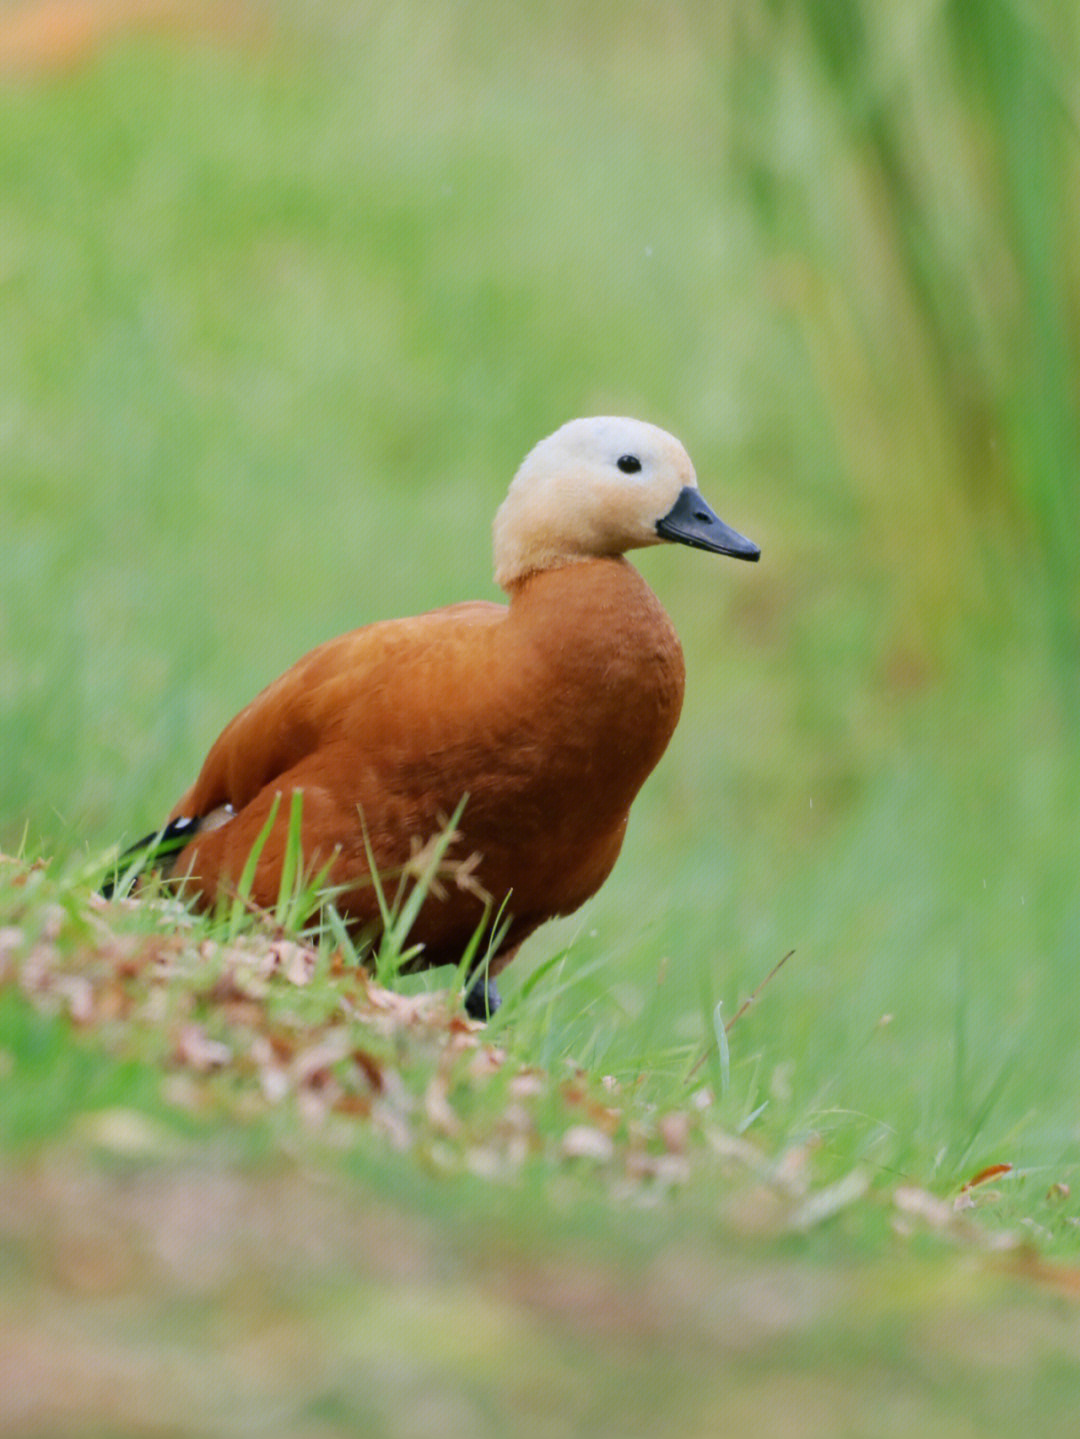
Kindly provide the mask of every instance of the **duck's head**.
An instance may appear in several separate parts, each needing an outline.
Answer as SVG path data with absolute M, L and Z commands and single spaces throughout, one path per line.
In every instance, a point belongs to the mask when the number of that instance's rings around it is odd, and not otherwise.
M 627 418 L 601 417 L 573 420 L 539 443 L 524 459 L 494 520 L 495 580 L 503 589 L 532 572 L 551 569 L 579 560 L 621 554 L 630 549 L 672 541 L 746 560 L 758 560 L 760 549 L 721 521 L 702 497 L 689 456 L 676 438 L 651 424 Z

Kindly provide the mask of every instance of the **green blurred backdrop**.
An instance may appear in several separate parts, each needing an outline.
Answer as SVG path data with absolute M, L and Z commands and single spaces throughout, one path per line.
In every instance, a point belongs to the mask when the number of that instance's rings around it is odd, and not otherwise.
M 1080 1085 L 1074 969 L 1080 939 L 1077 381 L 1080 11 L 1007 0 L 881 5 L 862 0 L 509 5 L 326 2 L 176 11 L 165 25 L 100 25 L 82 50 L 8 63 L 0 98 L 0 843 L 68 856 L 146 831 L 183 790 L 222 724 L 261 686 L 315 642 L 363 622 L 492 591 L 489 520 L 525 450 L 570 416 L 635 413 L 680 435 L 718 512 L 764 548 L 755 571 L 679 550 L 639 557 L 683 637 L 690 678 L 685 716 L 672 748 L 640 799 L 617 873 L 583 917 L 534 940 L 521 973 L 572 939 L 564 1033 L 587 1013 L 581 1044 L 610 1068 L 689 1053 L 718 998 L 730 1009 L 789 947 L 797 953 L 740 1031 L 731 1103 L 848 1135 L 847 1147 L 898 1164 L 966 1166 L 982 1155 L 1072 1162 Z

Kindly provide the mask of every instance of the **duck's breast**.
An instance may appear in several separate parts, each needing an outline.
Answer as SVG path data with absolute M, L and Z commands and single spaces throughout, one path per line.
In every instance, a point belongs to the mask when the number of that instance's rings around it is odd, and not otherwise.
M 512 593 L 510 614 L 499 635 L 498 662 L 502 675 L 499 722 L 489 730 L 491 746 L 476 768 L 464 826 L 474 846 L 483 853 L 494 893 L 504 885 L 514 890 L 511 908 L 546 906 L 550 914 L 570 912 L 601 885 L 618 856 L 631 803 L 666 748 L 680 714 L 684 683 L 683 653 L 671 623 L 640 575 L 621 558 L 580 562 L 526 579 Z
M 563 756 L 569 767 L 584 766 L 602 791 L 596 798 L 625 796 L 627 804 L 663 753 L 679 718 L 684 691 L 684 662 L 676 632 L 658 600 L 635 569 L 622 558 L 581 562 L 530 578 L 512 600 L 506 640 L 533 666 L 534 681 L 543 684 L 547 696 L 538 698 L 534 711 L 549 734 L 549 759 L 558 771 Z

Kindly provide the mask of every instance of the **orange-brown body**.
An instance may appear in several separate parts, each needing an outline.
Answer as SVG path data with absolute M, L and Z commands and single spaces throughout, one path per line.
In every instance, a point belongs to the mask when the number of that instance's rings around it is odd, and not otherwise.
M 279 813 L 256 868 L 252 898 L 265 907 L 277 901 L 292 790 L 302 789 L 302 848 L 307 865 L 330 864 L 328 882 L 342 888 L 337 907 L 356 926 L 378 923 L 379 910 L 368 866 L 365 831 L 381 875 L 399 873 L 417 846 L 431 839 L 467 794 L 453 857 L 479 856 L 474 878 L 512 921 L 491 967 L 497 973 L 525 937 L 549 918 L 574 911 L 602 885 L 620 852 L 631 803 L 670 740 L 681 710 L 684 682 L 682 649 L 665 612 L 638 572 L 620 555 L 578 559 L 508 583 L 509 605 L 473 601 L 405 619 L 372 624 L 314 649 L 259 695 L 225 729 L 171 816 L 202 816 L 228 803 L 237 813 L 224 826 L 199 836 L 180 854 L 177 866 L 206 898 L 235 885 L 279 793 Z M 409 940 L 422 943 L 425 966 L 457 962 L 484 913 L 477 894 L 449 882 L 440 896 L 429 893 Z

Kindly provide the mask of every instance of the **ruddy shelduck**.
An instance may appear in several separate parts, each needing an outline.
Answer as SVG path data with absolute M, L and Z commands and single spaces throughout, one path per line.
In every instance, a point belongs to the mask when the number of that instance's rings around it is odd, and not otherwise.
M 140 842 L 154 863 L 170 845 L 172 874 L 203 902 L 234 891 L 257 839 L 276 812 L 255 866 L 250 898 L 267 908 L 278 900 L 293 792 L 301 790 L 302 854 L 309 868 L 324 868 L 339 912 L 353 929 L 377 934 L 381 915 L 368 857 L 382 877 L 402 874 L 464 799 L 447 880 L 429 890 L 408 940 L 422 945 L 417 967 L 457 963 L 478 926 L 503 922 L 486 970 L 466 993 L 470 1012 L 484 1012 L 499 1002 L 492 980 L 537 926 L 578 909 L 606 880 L 620 851 L 632 802 L 673 736 L 684 696 L 684 661 L 677 635 L 655 595 L 624 557 L 627 550 L 670 542 L 753 561 L 760 549 L 720 520 L 703 498 L 684 446 L 660 428 L 630 418 L 575 419 L 538 444 L 523 462 L 494 521 L 495 578 L 510 603 L 464 602 L 409 618 L 372 623 L 313 649 L 245 707 L 214 743 L 194 784 L 177 803 L 164 830 Z

